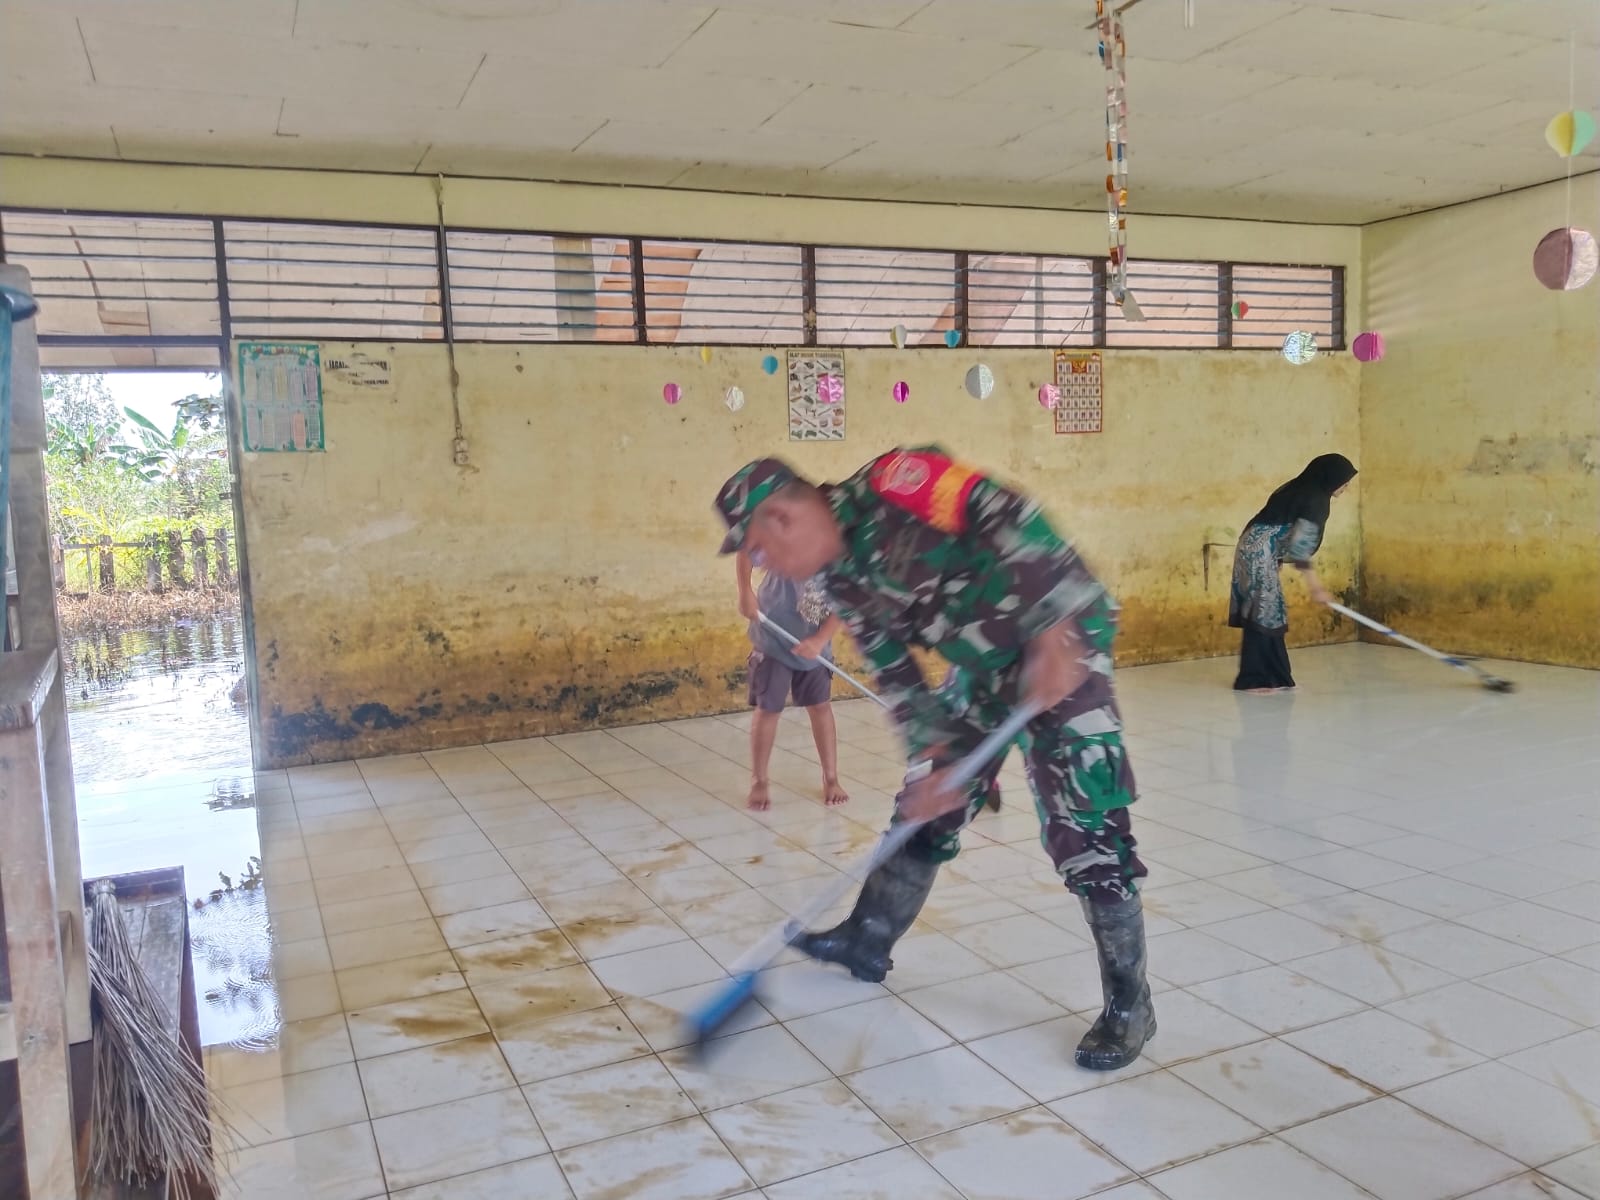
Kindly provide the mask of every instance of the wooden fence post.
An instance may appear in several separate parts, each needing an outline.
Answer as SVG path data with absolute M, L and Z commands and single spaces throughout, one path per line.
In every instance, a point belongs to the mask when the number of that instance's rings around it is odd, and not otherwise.
M 183 588 L 188 586 L 185 571 L 183 542 L 181 533 L 174 529 L 166 533 L 167 553 L 167 564 L 169 581 L 174 587 Z
M 146 590 L 157 595 L 163 591 L 160 555 L 157 537 L 152 534 L 145 538 L 143 544 L 145 552 L 145 572 Z
M 232 574 L 229 556 L 228 539 L 228 531 L 224 528 L 218 528 L 213 533 L 216 557 L 216 580 L 221 587 L 231 584 Z
M 51 539 L 52 565 L 52 574 L 54 587 L 58 590 L 64 590 L 66 581 L 64 544 L 59 534 L 52 534 Z
M 203 528 L 197 526 L 191 531 L 190 540 L 192 550 L 195 586 L 203 589 L 210 586 L 209 559 L 207 541 Z
M 109 593 L 115 591 L 115 564 L 112 538 L 108 535 L 102 535 L 99 539 L 98 561 L 100 590 Z

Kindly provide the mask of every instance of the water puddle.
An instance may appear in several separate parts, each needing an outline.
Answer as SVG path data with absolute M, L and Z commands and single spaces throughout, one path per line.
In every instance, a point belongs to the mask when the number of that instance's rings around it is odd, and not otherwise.
M 244 671 L 244 632 L 239 616 L 233 614 L 156 629 L 104 631 L 64 639 L 63 655 L 85 878 L 182 865 L 191 906 L 190 931 L 203 1044 L 270 1045 L 278 1025 L 278 1005 L 272 979 L 269 921 L 259 865 L 260 852 L 247 716 L 238 687 Z

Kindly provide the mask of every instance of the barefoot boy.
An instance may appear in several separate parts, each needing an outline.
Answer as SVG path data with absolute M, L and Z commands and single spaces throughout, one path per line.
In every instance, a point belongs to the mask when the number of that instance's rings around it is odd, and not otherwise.
M 849 799 L 838 779 L 836 727 L 830 704 L 832 677 L 820 660 L 832 660 L 832 639 L 843 623 L 829 609 L 819 582 L 796 583 L 774 572 L 766 572 L 758 593 L 752 586 L 752 563 L 743 553 L 735 557 L 740 611 L 750 622 L 749 633 L 753 648 L 749 661 L 749 703 L 754 710 L 751 727 L 752 783 L 746 806 L 759 812 L 770 808 L 769 766 L 781 715 L 789 696 L 808 712 L 824 778 L 824 803 L 829 806 L 843 805 Z M 791 646 L 760 622 L 761 613 L 796 638 L 800 645 Z

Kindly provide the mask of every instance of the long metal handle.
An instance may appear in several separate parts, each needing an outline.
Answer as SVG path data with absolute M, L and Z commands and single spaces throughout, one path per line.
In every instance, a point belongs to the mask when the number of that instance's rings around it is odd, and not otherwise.
M 730 967 L 730 974 L 737 975 L 759 969 L 775 958 L 799 931 L 816 920 L 848 892 L 851 886 L 862 882 L 904 846 L 926 822 L 908 821 L 893 825 L 882 835 L 871 853 L 857 870 L 841 873 L 782 925 L 772 931 Z M 1038 708 L 1025 704 L 1016 709 L 971 752 L 955 764 L 946 783 L 947 790 L 955 790 L 967 783 L 995 757 L 1008 747 L 1039 712 Z
M 1326 604 L 1331 610 L 1390 638 L 1399 643 L 1422 652 L 1434 658 L 1452 665 L 1465 665 L 1460 660 L 1403 635 L 1373 619 L 1334 601 L 1330 601 Z
M 880 696 L 826 658 L 819 658 L 820 664 L 831 672 L 851 685 L 885 711 L 891 711 L 891 705 Z M 758 612 L 758 618 L 761 623 L 784 639 L 792 647 L 799 646 L 800 640 L 772 620 L 763 612 Z

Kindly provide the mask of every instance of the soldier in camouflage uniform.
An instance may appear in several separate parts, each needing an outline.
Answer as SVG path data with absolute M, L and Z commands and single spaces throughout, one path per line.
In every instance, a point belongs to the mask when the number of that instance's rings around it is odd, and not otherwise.
M 946 771 L 1023 701 L 1043 709 L 1020 739 L 1046 851 L 1068 887 L 1079 896 L 1098 949 L 1105 1006 L 1075 1054 L 1080 1066 L 1107 1071 L 1132 1063 L 1156 1028 L 1145 969 L 1144 925 L 1136 880 L 1144 876 L 1126 810 L 1136 796 L 1111 679 L 1118 606 L 1033 503 L 930 447 L 894 450 L 873 460 L 840 485 L 812 486 L 775 458 L 750 463 L 723 485 L 715 504 L 729 530 L 721 552 L 745 551 L 753 560 L 795 580 L 822 573 L 831 599 L 872 669 L 907 744 L 909 771 L 893 819 L 929 820 L 903 851 L 866 881 L 851 915 L 832 931 L 804 934 L 795 945 L 814 958 L 843 965 L 859 978 L 879 982 L 892 967 L 889 951 L 921 911 L 940 864 L 957 856 L 960 830 L 978 814 L 1001 766 L 997 760 L 959 792 L 941 787 Z M 936 650 L 952 667 L 940 689 L 930 691 L 910 648 Z

